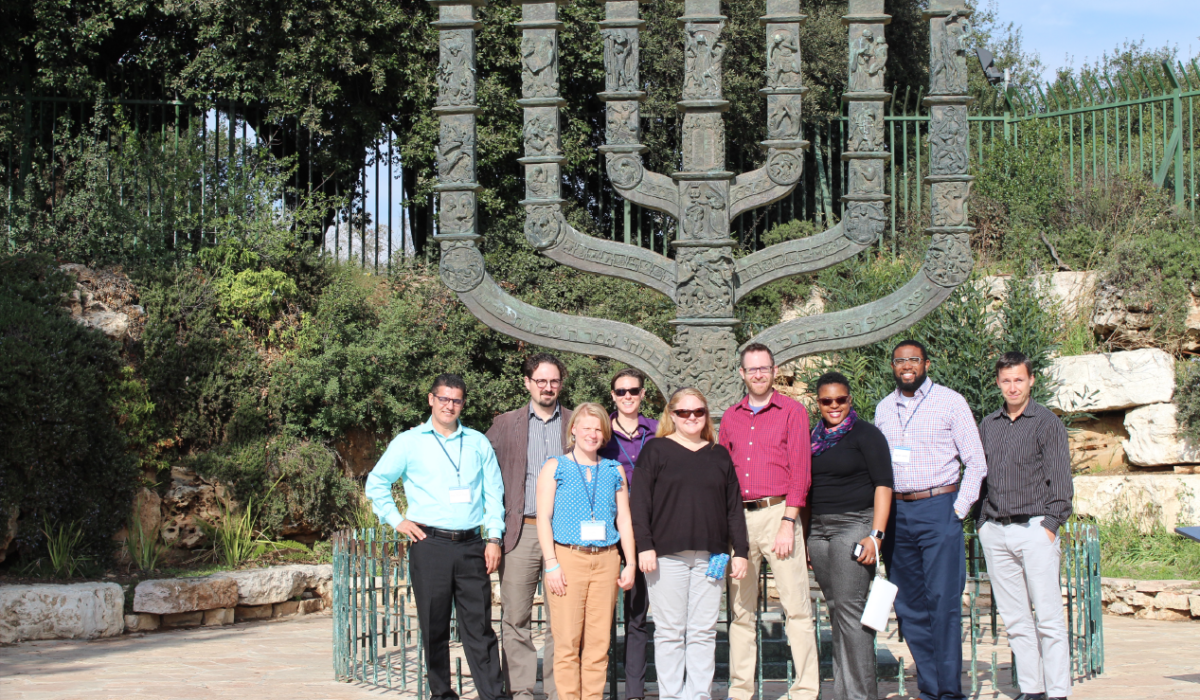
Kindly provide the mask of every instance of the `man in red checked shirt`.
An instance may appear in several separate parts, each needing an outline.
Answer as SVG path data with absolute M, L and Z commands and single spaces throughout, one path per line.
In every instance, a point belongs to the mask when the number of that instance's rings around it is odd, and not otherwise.
M 759 567 L 764 556 L 769 563 L 786 617 L 786 630 L 797 675 L 790 690 L 791 700 L 815 700 L 819 689 L 818 658 L 815 642 L 804 539 L 796 522 L 801 508 L 805 506 L 811 481 L 811 447 L 807 412 L 798 402 L 773 391 L 776 369 L 772 352 L 767 346 L 755 342 L 742 350 L 740 374 L 748 390 L 747 396 L 723 413 L 718 440 L 731 454 L 739 478 L 749 537 L 749 567 L 745 578 L 732 581 L 732 620 L 729 631 L 730 651 L 729 700 L 751 700 L 755 694 L 756 635 L 755 630 Z

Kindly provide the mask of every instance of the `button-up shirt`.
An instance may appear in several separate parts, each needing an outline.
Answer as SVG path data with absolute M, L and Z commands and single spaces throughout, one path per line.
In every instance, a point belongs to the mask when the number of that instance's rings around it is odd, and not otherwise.
M 536 516 L 537 483 L 542 467 L 550 458 L 563 454 L 561 411 L 557 403 L 550 419 L 542 420 L 535 412 L 530 402 L 528 417 L 527 468 L 525 486 L 525 496 L 524 515 L 531 517 Z
M 365 491 L 378 518 L 394 527 L 405 519 L 422 525 L 451 530 L 466 530 L 485 525 L 489 537 L 502 537 L 504 529 L 503 483 L 493 447 L 483 434 L 460 424 L 452 435 L 444 437 L 437 433 L 430 418 L 424 423 L 400 434 L 394 439 L 367 478 Z M 391 485 L 398 479 L 402 480 L 408 507 L 402 516 L 392 496 Z M 462 486 L 468 489 L 466 503 L 452 503 L 450 490 Z
M 613 425 L 612 438 L 598 452 L 600 457 L 618 461 L 624 469 L 627 482 L 631 489 L 634 467 L 637 459 L 646 441 L 654 438 L 658 427 L 658 421 L 639 414 L 637 420 L 637 426 L 631 436 L 627 436 Z M 616 419 L 618 413 L 614 412 L 610 414 L 610 422 Z
M 887 438 L 893 457 L 892 462 L 895 492 L 901 493 L 914 492 L 956 484 L 960 481 L 960 461 L 966 465 L 954 507 L 960 519 L 965 517 L 970 507 L 978 497 L 981 481 L 988 473 L 978 430 L 966 400 L 958 393 L 927 378 L 913 397 L 905 397 L 898 389 L 882 399 L 876 407 L 875 424 Z M 897 457 L 897 448 L 908 448 L 907 463 Z
M 774 391 L 767 404 L 756 412 L 750 408 L 748 395 L 724 412 L 720 425 L 719 441 L 730 453 L 739 479 L 743 501 L 784 496 L 788 507 L 802 507 L 806 505 L 811 482 L 811 447 L 807 412 L 798 402 Z
M 1049 410 L 1031 400 L 1014 421 L 1003 407 L 984 418 L 980 425 L 980 433 L 987 461 L 987 489 L 981 509 L 981 520 L 1017 515 L 1044 516 L 1041 525 L 1053 533 L 1071 516 L 1073 488 L 1070 473 L 1070 460 L 1067 432 L 1060 419 Z

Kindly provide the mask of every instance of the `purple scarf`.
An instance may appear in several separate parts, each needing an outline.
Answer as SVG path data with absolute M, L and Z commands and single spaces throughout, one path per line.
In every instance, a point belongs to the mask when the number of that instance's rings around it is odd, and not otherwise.
M 818 419 L 818 425 L 813 429 L 811 438 L 812 456 L 815 457 L 836 445 L 854 426 L 857 420 L 856 410 L 851 409 L 846 419 L 838 426 L 832 430 L 828 429 L 823 419 Z

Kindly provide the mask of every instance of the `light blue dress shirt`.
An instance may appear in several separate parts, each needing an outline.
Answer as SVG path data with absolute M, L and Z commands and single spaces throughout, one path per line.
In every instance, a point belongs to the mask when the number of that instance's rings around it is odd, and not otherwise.
M 452 436 L 443 437 L 435 431 L 431 418 L 424 423 L 404 432 L 393 440 L 366 480 L 365 492 L 378 518 L 394 527 L 405 519 L 424 525 L 443 529 L 464 530 L 485 526 L 489 537 L 502 537 L 504 529 L 503 484 L 500 470 L 491 444 L 482 433 L 459 424 Z M 407 513 L 400 513 L 392 496 L 391 485 L 398 479 L 402 480 L 407 501 Z M 461 486 L 468 489 L 467 503 L 451 503 L 451 489 Z M 457 472 L 454 465 L 461 460 L 461 464 Z

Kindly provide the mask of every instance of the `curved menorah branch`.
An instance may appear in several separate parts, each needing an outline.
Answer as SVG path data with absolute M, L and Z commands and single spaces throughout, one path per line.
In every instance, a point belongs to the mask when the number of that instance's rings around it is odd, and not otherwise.
M 676 294 L 676 261 L 657 253 L 635 246 L 586 235 L 573 228 L 557 215 L 551 220 L 545 219 L 552 213 L 532 211 L 527 214 L 526 232 L 528 241 L 550 259 L 576 269 L 629 280 L 658 291 L 674 301 Z
M 838 223 L 833 227 L 819 234 L 773 245 L 737 260 L 735 266 L 735 303 L 752 291 L 769 283 L 792 276 L 821 270 L 846 260 L 871 246 L 875 239 L 856 241 L 846 234 L 843 223 Z
M 670 385 L 668 378 L 671 349 L 665 342 L 653 334 L 629 324 L 603 319 L 570 315 L 539 309 L 506 293 L 480 266 L 479 271 L 481 278 L 476 286 L 466 291 L 457 291 L 459 297 L 475 316 L 492 329 L 527 342 L 582 354 L 608 357 L 640 369 L 664 392 Z

